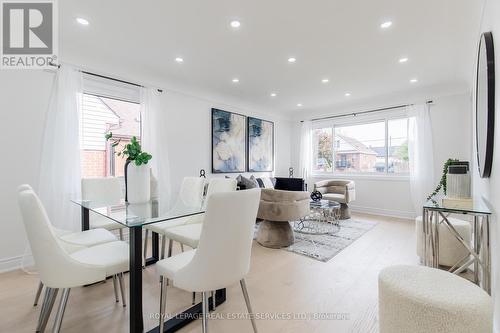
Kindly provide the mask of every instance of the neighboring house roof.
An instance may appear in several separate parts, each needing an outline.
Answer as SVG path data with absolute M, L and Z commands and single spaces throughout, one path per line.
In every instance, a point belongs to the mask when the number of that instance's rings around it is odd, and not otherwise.
M 109 129 L 111 132 L 112 130 L 114 136 L 121 137 L 131 137 L 133 136 L 140 137 L 140 117 L 139 119 L 140 111 L 140 105 L 135 103 L 127 102 L 122 101 L 103 97 L 98 97 L 102 102 L 106 106 L 119 117 L 119 123 L 111 123 Z
M 345 142 L 345 145 L 340 144 L 340 148 L 337 149 L 337 152 L 344 153 L 359 153 L 373 155 L 377 155 L 377 152 L 368 147 L 356 139 L 348 136 L 337 133 L 336 132 L 336 137 L 340 138 L 341 140 Z

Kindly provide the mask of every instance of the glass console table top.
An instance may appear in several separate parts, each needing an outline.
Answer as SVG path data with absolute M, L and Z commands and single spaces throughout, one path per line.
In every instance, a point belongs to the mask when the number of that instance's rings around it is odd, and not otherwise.
M 443 205 L 443 197 L 435 197 L 425 203 L 423 207 L 424 209 L 428 209 L 436 211 L 451 212 L 466 214 L 484 214 L 488 215 L 493 214 L 489 208 L 482 198 L 471 198 L 470 205 L 462 207 L 450 206 Z
M 204 208 L 200 207 L 194 207 L 178 202 L 171 208 L 165 209 L 160 199 L 153 199 L 146 203 L 136 204 L 125 203 L 123 200 L 117 203 L 112 205 L 96 201 L 74 199 L 72 202 L 90 211 L 128 227 L 136 227 L 186 217 L 197 215 L 205 212 Z

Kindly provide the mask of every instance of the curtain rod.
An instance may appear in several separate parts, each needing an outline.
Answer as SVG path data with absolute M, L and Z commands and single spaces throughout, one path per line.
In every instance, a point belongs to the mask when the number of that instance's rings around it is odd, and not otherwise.
M 79 71 L 85 74 L 101 78 L 107 79 L 118 82 L 134 86 L 144 88 L 144 86 L 139 84 L 123 80 L 107 76 L 100 74 L 95 73 L 82 70 Z M 59 69 L 61 65 L 59 64 L 49 63 L 50 66 L 53 66 L 58 68 Z M 164 91 L 161 89 L 157 89 L 158 92 L 162 93 Z
M 401 104 L 403 105 L 398 105 L 389 107 L 379 108 L 365 111 L 349 113 L 345 114 L 338 115 L 328 116 L 317 118 L 310 119 L 310 121 L 316 121 L 330 119 L 349 116 L 354 116 L 371 113 L 390 110 L 397 109 L 410 106 L 415 104 Z M 433 102 L 432 100 L 428 100 L 427 102 L 426 100 L 426 104 L 432 104 Z M 304 120 L 299 121 L 304 123 Z

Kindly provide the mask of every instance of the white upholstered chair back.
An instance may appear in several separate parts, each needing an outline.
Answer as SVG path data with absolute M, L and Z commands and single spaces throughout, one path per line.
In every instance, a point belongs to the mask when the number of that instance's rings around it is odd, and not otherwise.
M 82 200 L 89 200 L 108 205 L 114 205 L 120 203 L 121 199 L 124 197 L 122 189 L 122 184 L 120 179 L 116 177 L 103 177 L 99 178 L 86 178 L 82 179 Z
M 215 193 L 222 193 L 227 192 L 236 191 L 237 187 L 237 180 L 235 179 L 221 178 L 212 178 L 209 182 L 207 192 L 204 203 L 205 208 L 208 201 L 207 201 L 210 196 L 211 195 Z
M 79 286 L 96 282 L 105 278 L 105 268 L 100 266 L 87 265 L 77 262 L 68 255 L 60 244 L 51 225 L 45 210 L 41 202 L 33 190 L 27 189 L 26 185 L 21 185 L 18 190 L 18 201 L 30 245 L 36 266 L 38 270 L 41 280 L 45 286 L 52 288 L 70 288 L 75 286 Z
M 241 280 L 249 272 L 252 242 L 256 218 L 260 197 L 260 189 L 220 193 L 214 193 L 208 199 L 208 203 L 198 248 L 191 262 L 178 272 L 174 281 L 175 285 L 183 289 L 201 292 L 219 289 L 226 287 Z
M 181 186 L 178 199 L 176 206 L 181 205 L 185 207 L 201 207 L 202 203 L 204 187 L 205 182 L 205 178 L 199 177 L 184 177 Z

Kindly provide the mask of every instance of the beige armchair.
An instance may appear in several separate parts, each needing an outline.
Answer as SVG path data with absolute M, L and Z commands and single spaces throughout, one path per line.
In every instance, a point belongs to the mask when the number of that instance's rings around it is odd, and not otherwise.
M 349 209 L 348 203 L 355 200 L 355 182 L 351 180 L 342 180 L 339 179 L 335 180 L 326 180 L 314 183 L 314 190 L 321 192 L 323 196 L 323 199 L 333 201 L 339 202 L 341 205 L 341 219 L 349 219 L 351 216 L 350 207 Z
M 294 241 L 294 235 L 291 227 L 289 221 L 296 221 L 308 215 L 310 211 L 309 204 L 309 193 L 304 191 L 288 191 L 269 189 L 262 189 L 260 203 L 257 217 L 264 220 L 259 223 L 259 225 L 256 237 L 257 242 L 263 246 L 273 248 L 279 248 L 291 245 Z

